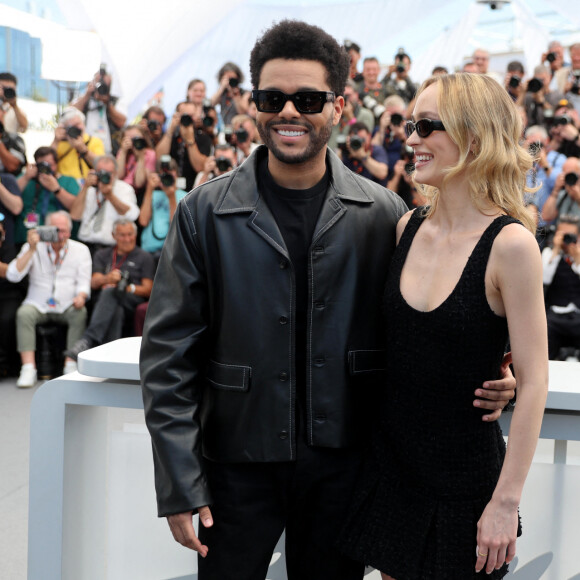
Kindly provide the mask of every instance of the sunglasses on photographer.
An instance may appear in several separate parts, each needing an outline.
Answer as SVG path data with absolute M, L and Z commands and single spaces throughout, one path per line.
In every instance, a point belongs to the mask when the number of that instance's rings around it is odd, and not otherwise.
M 445 131 L 445 127 L 441 121 L 426 119 L 421 119 L 415 122 L 408 120 L 405 124 L 405 133 L 408 138 L 416 131 L 420 138 L 427 138 L 433 131 Z
M 292 101 L 297 111 L 302 114 L 312 114 L 321 113 L 324 107 L 327 102 L 335 102 L 335 92 L 319 91 L 299 91 L 290 95 L 278 90 L 253 90 L 251 96 L 259 112 L 270 113 L 278 113 L 282 111 L 288 100 Z

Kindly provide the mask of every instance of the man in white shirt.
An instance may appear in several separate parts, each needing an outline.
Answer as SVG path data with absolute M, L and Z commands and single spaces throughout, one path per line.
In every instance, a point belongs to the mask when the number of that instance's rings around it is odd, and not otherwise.
M 112 235 L 114 222 L 122 217 L 136 222 L 140 212 L 133 187 L 121 180 L 117 180 L 117 161 L 112 155 L 104 155 L 96 160 L 95 171 L 90 172 L 81 189 L 70 209 L 72 219 L 81 221 L 78 236 L 80 240 L 88 245 L 92 255 L 96 250 L 114 246 L 116 242 Z
M 26 131 L 28 126 L 28 120 L 25 113 L 19 108 L 18 104 L 16 91 L 17 83 L 17 79 L 12 73 L 6 72 L 0 72 L 0 106 L 5 113 L 3 121 L 6 131 L 13 133 L 22 133 Z
M 82 335 L 85 329 L 87 315 L 85 303 L 90 294 L 90 286 L 92 263 L 89 249 L 83 244 L 70 239 L 72 222 L 67 212 L 59 211 L 47 215 L 46 224 L 56 229 L 54 241 L 41 242 L 41 235 L 37 229 L 29 230 L 27 240 L 19 254 L 8 266 L 6 277 L 10 282 L 18 282 L 29 274 L 29 286 L 27 296 L 18 310 L 16 319 L 17 345 L 21 358 L 22 366 L 17 386 L 21 388 L 35 386 L 37 379 L 35 359 L 36 341 L 36 325 L 48 321 L 56 321 L 68 324 L 67 339 L 67 348 L 73 345 Z M 76 371 L 76 363 L 68 357 L 65 361 L 65 373 Z M 45 230 L 43 236 L 50 233 Z

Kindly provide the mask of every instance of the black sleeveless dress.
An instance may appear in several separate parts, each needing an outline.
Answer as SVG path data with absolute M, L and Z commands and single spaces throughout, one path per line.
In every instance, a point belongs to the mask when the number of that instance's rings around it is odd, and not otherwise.
M 339 542 L 343 552 L 400 580 L 465 580 L 471 578 L 503 578 L 508 570 L 507 565 L 489 575 L 475 573 L 477 523 L 495 488 L 505 455 L 505 444 L 498 422 L 482 422 L 483 410 L 473 407 L 474 391 L 486 380 L 497 379 L 508 336 L 506 319 L 495 314 L 489 307 L 485 293 L 485 272 L 493 241 L 504 226 L 518 221 L 508 216 L 497 217 L 486 229 L 473 251 L 454 290 L 440 306 L 429 312 L 417 311 L 406 303 L 400 291 L 400 277 L 411 243 L 424 218 L 420 207 L 410 218 L 393 258 L 385 291 L 385 307 L 387 330 L 387 373 L 379 427 L 373 441 L 370 457 L 354 495 Z

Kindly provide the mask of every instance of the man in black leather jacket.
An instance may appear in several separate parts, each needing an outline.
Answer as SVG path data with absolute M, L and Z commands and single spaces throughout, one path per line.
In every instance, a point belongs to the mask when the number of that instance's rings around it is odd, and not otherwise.
M 334 39 L 315 26 L 285 20 L 268 30 L 253 49 L 250 64 L 259 132 L 264 143 L 240 167 L 195 189 L 179 204 L 162 252 L 147 315 L 141 354 L 141 376 L 147 424 L 152 437 L 159 516 L 166 516 L 176 541 L 199 552 L 199 580 L 257 580 L 266 577 L 272 553 L 282 531 L 286 529 L 286 562 L 289 580 L 325 579 L 361 580 L 365 568 L 334 551 L 333 540 L 361 462 L 378 394 L 387 385 L 381 375 L 384 324 L 380 317 L 383 286 L 395 241 L 395 225 L 407 208 L 397 195 L 349 171 L 326 146 L 332 127 L 339 122 L 344 102 L 342 95 L 349 69 L 349 58 Z M 192 524 L 192 512 L 200 512 L 199 540 Z M 487 401 L 480 406 L 494 410 L 499 404 Z

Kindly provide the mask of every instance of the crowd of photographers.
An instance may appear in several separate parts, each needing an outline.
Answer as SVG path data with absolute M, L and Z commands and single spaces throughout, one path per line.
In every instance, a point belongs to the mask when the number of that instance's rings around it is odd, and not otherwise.
M 190 80 L 183 99 L 171 114 L 154 104 L 137 119 L 129 123 L 111 90 L 113 80 L 103 65 L 81 96 L 62 112 L 52 142 L 35 150 L 33 162 L 27 164 L 23 134 L 29 125 L 17 98 L 17 80 L 11 73 L 0 73 L 0 325 L 0 374 L 20 373 L 18 386 L 32 386 L 36 381 L 34 327 L 43 322 L 66 322 L 68 326 L 65 372 L 76 369 L 76 356 L 86 348 L 141 329 L 156 264 L 178 202 L 196 186 L 232 170 L 250 156 L 259 143 L 255 107 L 245 86 L 243 73 L 235 63 L 226 62 L 217 73 L 218 90 L 209 96 L 203 79 Z M 489 53 L 479 48 L 459 70 L 494 76 L 504 87 L 519 108 L 526 128 L 523 137 L 536 155 L 536 163 L 528 184 L 538 190 L 526 200 L 537 220 L 552 306 L 569 320 L 580 313 L 580 250 L 577 241 L 580 212 L 580 43 L 570 46 L 567 53 L 559 42 L 552 42 L 533 71 L 526 71 L 519 61 L 510 62 L 503 76 L 489 69 Z M 345 104 L 341 120 L 332 130 L 329 145 L 351 170 L 394 190 L 411 208 L 425 202 L 411 179 L 413 151 L 406 146 L 404 127 L 411 115 L 417 85 L 410 75 L 412 60 L 402 47 L 386 67 L 373 57 L 361 58 L 361 48 L 348 39 L 344 45 L 351 58 L 351 74 L 344 92 Z M 553 345 L 571 342 L 560 329 Z M 433 75 L 449 72 L 443 67 L 435 67 Z M 80 251 L 76 244 L 83 244 L 89 251 Z M 580 345 L 580 335 L 571 338 Z

